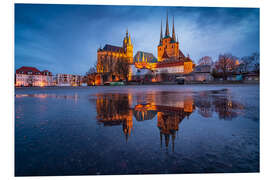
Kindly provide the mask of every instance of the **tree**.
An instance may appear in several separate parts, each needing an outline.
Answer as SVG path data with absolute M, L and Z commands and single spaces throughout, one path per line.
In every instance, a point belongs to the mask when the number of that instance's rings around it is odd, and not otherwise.
M 89 68 L 88 72 L 86 74 L 87 84 L 90 85 L 95 85 L 95 80 L 97 73 L 97 65 L 95 62 L 95 65 Z
M 122 76 L 127 82 L 128 80 L 128 76 L 130 72 L 130 64 L 129 64 L 127 59 L 125 58 L 119 58 L 115 63 L 114 68 L 114 72 L 116 72 L 120 79 Z
M 213 61 L 211 57 L 209 56 L 203 56 L 203 57 L 199 59 L 198 64 L 201 65 L 213 65 Z
M 230 54 L 226 53 L 228 54 L 220 54 L 218 60 L 215 65 L 217 70 L 222 72 L 223 80 L 227 80 L 227 76 L 228 72 L 230 72 L 234 69 L 235 61 L 234 62 L 235 57 Z
M 252 59 L 251 56 L 245 56 L 241 58 L 242 63 L 241 64 L 242 68 L 242 72 L 246 72 L 245 73 L 249 71 L 249 67 L 252 63 Z
M 252 70 L 257 73 L 259 72 L 259 53 L 256 52 L 254 53 L 250 56 L 245 56 L 241 58 L 242 62 L 242 64 L 241 62 L 243 72 L 247 72 L 251 70 L 251 68 L 249 67 L 253 66 Z
M 256 52 L 252 54 L 251 57 L 252 60 L 254 65 L 253 71 L 257 73 L 259 73 L 260 69 L 260 64 L 259 60 L 260 62 L 260 57 L 259 53 Z

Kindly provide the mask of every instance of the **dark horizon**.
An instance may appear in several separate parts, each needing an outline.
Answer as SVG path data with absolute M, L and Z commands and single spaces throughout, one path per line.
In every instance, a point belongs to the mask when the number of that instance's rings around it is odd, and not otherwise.
M 135 55 L 137 51 L 144 51 L 152 53 L 157 57 L 157 47 L 160 35 L 160 24 L 162 19 L 163 25 L 163 34 L 165 30 L 166 10 L 168 10 L 169 14 L 169 22 L 170 34 L 172 29 L 172 16 L 174 15 L 176 35 L 179 39 L 180 48 L 185 55 L 189 54 L 192 60 L 197 63 L 200 57 L 208 55 L 213 57 L 215 61 L 220 53 L 231 53 L 239 58 L 249 55 L 254 52 L 259 52 L 259 8 L 195 7 L 138 6 L 100 5 L 71 5 L 49 4 L 19 4 L 15 3 L 15 69 L 24 66 L 33 66 L 41 70 L 48 70 L 55 74 L 59 73 L 76 74 L 83 75 L 96 60 L 97 56 L 96 52 L 99 47 L 108 44 L 121 46 L 127 28 L 131 35 Z

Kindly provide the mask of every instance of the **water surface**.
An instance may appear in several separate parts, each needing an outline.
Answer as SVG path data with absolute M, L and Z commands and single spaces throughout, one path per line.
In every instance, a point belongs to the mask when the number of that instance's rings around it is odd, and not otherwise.
M 259 85 L 214 85 L 174 86 L 135 86 L 68 88 L 19 88 L 15 90 L 15 176 L 72 175 L 119 174 L 152 174 L 175 173 L 206 173 L 229 172 L 259 172 Z

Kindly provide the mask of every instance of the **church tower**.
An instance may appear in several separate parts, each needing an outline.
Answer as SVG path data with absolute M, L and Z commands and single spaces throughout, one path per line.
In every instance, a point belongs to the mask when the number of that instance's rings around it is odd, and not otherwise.
M 126 34 L 126 35 L 123 41 L 123 47 L 124 49 L 129 62 L 130 63 L 132 64 L 133 62 L 133 46 L 131 41 L 131 37 L 127 29 Z
M 174 22 L 174 16 L 173 18 L 172 33 L 172 37 L 170 36 L 168 18 L 168 13 L 167 11 L 166 24 L 166 29 L 164 38 L 163 39 L 162 32 L 162 23 L 161 25 L 161 29 L 160 42 L 157 48 L 158 52 L 158 61 L 160 62 L 169 59 L 179 59 L 179 45 L 178 41 L 176 41 L 175 31 Z

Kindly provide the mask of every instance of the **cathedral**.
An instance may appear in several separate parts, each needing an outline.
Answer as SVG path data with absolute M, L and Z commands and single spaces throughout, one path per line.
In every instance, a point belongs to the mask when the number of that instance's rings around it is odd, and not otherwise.
M 154 56 L 151 53 L 141 52 L 140 51 L 135 55 L 134 60 L 134 64 L 137 69 L 148 69 L 156 73 L 157 74 L 166 73 L 164 72 L 171 74 L 187 74 L 193 71 L 194 64 L 193 63 L 189 56 L 186 57 L 179 48 L 179 44 L 178 37 L 176 40 L 176 36 L 174 24 L 174 19 L 173 17 L 172 31 L 172 35 L 170 35 L 168 19 L 168 13 L 167 16 L 165 33 L 163 37 L 162 21 L 161 23 L 160 38 L 159 43 L 157 47 L 157 58 L 150 56 Z M 135 70 L 132 71 L 135 72 Z
M 112 81 L 117 81 L 124 78 L 118 74 L 114 71 L 116 62 L 122 60 L 126 61 L 130 66 L 130 70 L 128 76 L 128 80 L 137 79 L 138 76 L 143 76 L 147 74 L 151 73 L 155 75 L 155 80 L 151 82 L 162 81 L 162 79 L 156 78 L 162 74 L 169 74 L 175 77 L 179 74 L 187 74 L 193 71 L 194 64 L 193 63 L 189 56 L 185 56 L 179 48 L 179 41 L 176 37 L 174 22 L 174 17 L 172 23 L 172 34 L 170 34 L 169 27 L 168 16 L 167 12 L 166 23 L 166 27 L 164 36 L 163 37 L 162 21 L 161 23 L 161 27 L 159 44 L 157 46 L 157 58 L 151 53 L 140 51 L 137 52 L 133 58 L 133 45 L 131 41 L 131 37 L 127 29 L 123 42 L 122 46 L 118 46 L 110 45 L 106 44 L 103 48 L 100 47 L 97 52 L 97 71 L 100 75 L 101 82 Z
M 119 79 L 118 75 L 114 73 L 114 67 L 116 62 L 120 60 L 124 60 L 130 64 L 134 63 L 133 62 L 133 46 L 131 41 L 131 37 L 127 29 L 126 34 L 126 35 L 123 40 L 123 44 L 122 47 L 118 46 L 110 45 L 106 44 L 103 48 L 99 48 L 97 52 L 97 72 L 100 73 L 106 74 L 107 73 L 112 73 L 112 75 L 107 76 L 105 80 L 111 81 Z
M 157 46 L 158 56 L 158 61 L 161 62 L 165 60 L 171 59 L 172 60 L 184 60 L 185 58 L 184 54 L 183 54 L 179 48 L 179 43 L 178 39 L 176 40 L 175 30 L 174 25 L 174 17 L 173 19 L 172 36 L 170 36 L 168 20 L 168 16 L 167 14 L 166 27 L 165 35 L 163 38 L 162 27 L 162 21 L 161 24 L 160 41 L 158 47 Z

